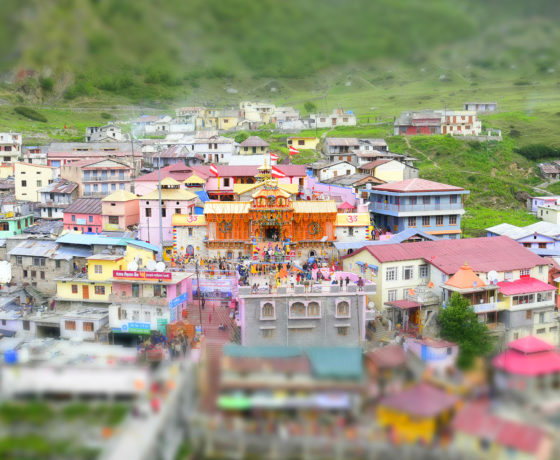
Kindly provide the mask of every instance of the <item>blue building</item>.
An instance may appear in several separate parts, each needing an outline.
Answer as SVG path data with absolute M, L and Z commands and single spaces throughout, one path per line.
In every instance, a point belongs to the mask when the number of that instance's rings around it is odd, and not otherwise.
M 382 230 L 387 230 L 393 233 L 398 233 L 412 228 L 442 238 L 456 239 L 461 237 L 461 217 L 464 213 L 464 198 L 471 192 L 458 187 L 417 178 L 388 183 L 361 190 L 366 193 L 369 204 L 369 208 L 375 226 Z

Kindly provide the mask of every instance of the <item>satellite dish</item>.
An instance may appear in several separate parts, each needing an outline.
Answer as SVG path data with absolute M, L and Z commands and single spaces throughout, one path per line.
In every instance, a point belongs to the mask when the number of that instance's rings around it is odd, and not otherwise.
M 155 271 L 157 266 L 157 263 L 152 259 L 148 260 L 146 267 L 149 271 Z
M 374 304 L 373 302 L 369 302 L 368 305 L 368 309 L 373 310 L 374 308 Z
M 163 272 L 165 269 L 165 263 L 161 262 L 158 262 L 156 265 L 156 271 L 159 272 Z
M 490 270 L 487 275 L 488 278 L 492 284 L 493 284 L 497 283 L 498 279 L 498 275 L 497 271 L 493 270 Z
M 132 271 L 137 271 L 138 269 L 138 264 L 134 261 L 127 263 L 127 270 Z

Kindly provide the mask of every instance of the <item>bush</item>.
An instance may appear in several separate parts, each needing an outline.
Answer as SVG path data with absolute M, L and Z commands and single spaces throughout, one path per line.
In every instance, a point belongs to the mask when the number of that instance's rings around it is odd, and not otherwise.
M 547 158 L 556 158 L 560 156 L 560 150 L 549 146 L 544 144 L 533 144 L 522 147 L 516 148 L 515 151 L 523 156 L 529 160 L 535 160 Z
M 42 91 L 47 92 L 53 91 L 52 90 L 54 86 L 54 80 L 50 77 L 41 77 L 39 80 L 40 88 L 41 86 Z
M 81 96 L 88 96 L 93 94 L 93 89 L 90 85 L 83 81 L 78 81 L 67 89 L 64 94 L 64 99 L 71 100 Z
M 241 143 L 246 140 L 249 136 L 249 134 L 245 132 L 239 132 L 234 138 L 235 142 L 240 144 Z
M 47 122 L 47 118 L 43 115 L 35 110 L 28 107 L 20 106 L 18 106 L 13 109 L 16 113 L 25 117 L 32 120 L 42 122 Z
M 113 118 L 115 117 L 111 114 L 106 112 L 102 112 L 100 115 L 102 119 L 107 120 L 115 119 Z

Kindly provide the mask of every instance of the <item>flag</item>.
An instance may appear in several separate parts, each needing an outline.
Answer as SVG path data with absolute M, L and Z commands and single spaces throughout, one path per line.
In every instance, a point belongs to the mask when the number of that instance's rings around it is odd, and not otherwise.
M 295 148 L 296 147 L 290 145 L 289 148 L 289 155 L 292 155 L 299 154 L 299 150 Z
M 209 169 L 210 173 L 211 173 L 217 177 L 219 177 L 219 173 L 217 168 L 214 163 L 212 163 Z
M 286 174 L 276 167 L 275 166 L 271 166 L 271 174 L 273 178 L 286 178 L 287 176 Z
M 274 153 L 270 153 L 270 159 L 272 162 L 272 160 L 276 161 L 280 158 L 279 157 L 278 155 Z

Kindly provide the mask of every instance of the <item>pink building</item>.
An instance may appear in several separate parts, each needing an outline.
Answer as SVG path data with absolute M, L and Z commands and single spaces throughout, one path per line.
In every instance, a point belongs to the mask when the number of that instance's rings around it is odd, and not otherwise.
M 102 202 L 101 198 L 80 198 L 76 200 L 65 209 L 63 215 L 63 225 L 66 230 L 80 231 L 84 233 L 100 233 L 102 230 Z
M 194 209 L 196 196 L 193 192 L 186 190 L 180 188 L 181 184 L 177 181 L 169 177 L 161 181 L 162 187 L 161 193 L 162 199 L 162 220 L 163 246 L 172 246 L 172 237 L 173 231 L 172 218 L 174 214 L 194 214 Z M 161 245 L 159 227 L 159 194 L 156 185 L 156 189 L 145 195 L 139 198 L 140 217 L 139 234 L 140 239 L 155 245 Z
M 114 270 L 112 280 L 112 292 L 110 299 L 112 303 L 109 308 L 109 324 L 114 334 L 145 335 L 157 330 L 165 334 L 165 325 L 181 320 L 189 299 L 192 299 L 192 274 L 181 272 L 156 272 L 141 270 L 134 271 Z
M 102 228 L 106 231 L 125 231 L 128 227 L 137 225 L 139 222 L 139 198 L 134 194 L 121 189 L 102 199 Z

